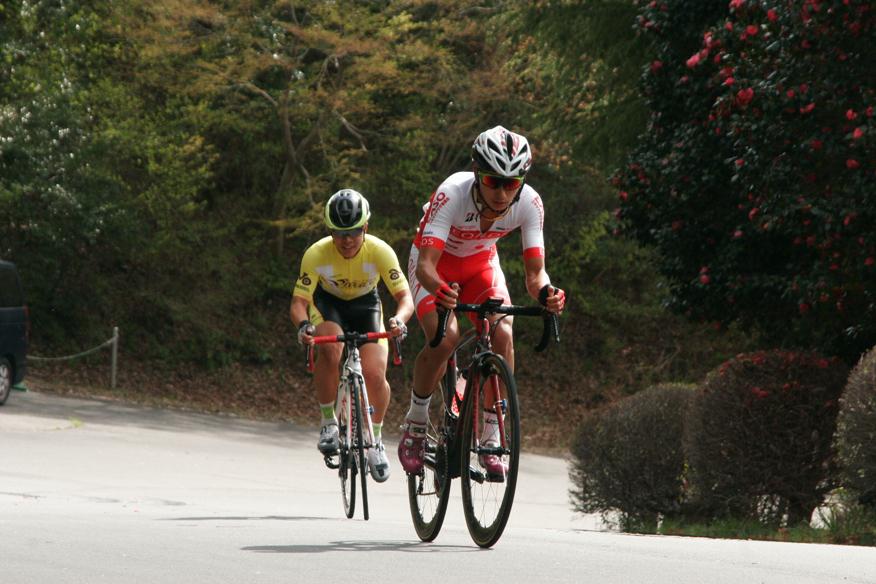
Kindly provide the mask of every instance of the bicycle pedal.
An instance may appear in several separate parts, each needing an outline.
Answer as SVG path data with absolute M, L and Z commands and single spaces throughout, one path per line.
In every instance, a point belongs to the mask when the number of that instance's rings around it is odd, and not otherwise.
M 337 469 L 341 466 L 339 462 L 334 462 L 333 457 L 335 455 L 324 455 L 324 462 L 326 466 L 330 469 Z

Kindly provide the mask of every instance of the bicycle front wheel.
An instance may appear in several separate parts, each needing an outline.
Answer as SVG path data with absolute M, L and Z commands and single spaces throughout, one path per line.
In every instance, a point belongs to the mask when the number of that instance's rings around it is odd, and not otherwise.
M 422 541 L 433 541 L 440 531 L 445 517 L 449 499 L 451 476 L 448 446 L 457 417 L 451 410 L 451 400 L 455 390 L 457 374 L 455 367 L 449 367 L 440 385 L 442 400 L 433 399 L 429 415 L 430 422 L 427 427 L 424 468 L 419 474 L 407 476 L 409 506 L 416 533 Z
M 352 417 L 354 421 L 354 431 L 353 436 L 355 456 L 358 466 L 359 474 L 361 478 L 361 497 L 364 521 L 369 519 L 369 513 L 367 493 L 367 485 L 366 448 L 363 439 L 363 400 L 361 396 L 362 387 L 361 384 L 354 380 L 350 387 L 353 398 L 353 402 Z
M 515 493 L 521 444 L 519 405 L 515 380 L 505 360 L 500 355 L 490 354 L 479 360 L 473 368 L 476 378 L 469 381 L 463 412 L 460 471 L 463 507 L 469 533 L 478 546 L 487 547 L 494 545 L 501 536 L 509 518 Z M 504 399 L 500 392 L 500 386 L 505 388 Z M 494 422 L 487 427 L 488 418 Z
M 358 468 L 353 447 L 353 425 L 351 425 L 351 411 L 352 405 L 347 391 L 343 390 L 339 392 L 342 397 L 335 406 L 338 419 L 340 444 L 339 453 L 339 467 L 338 471 L 345 514 L 347 518 L 352 518 L 355 510 L 356 481 Z

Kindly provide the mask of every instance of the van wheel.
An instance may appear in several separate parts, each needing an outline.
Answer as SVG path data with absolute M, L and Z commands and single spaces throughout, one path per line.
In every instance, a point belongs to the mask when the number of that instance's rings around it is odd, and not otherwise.
M 0 405 L 3 405 L 6 401 L 11 391 L 12 381 L 12 370 L 9 361 L 5 358 L 0 358 Z

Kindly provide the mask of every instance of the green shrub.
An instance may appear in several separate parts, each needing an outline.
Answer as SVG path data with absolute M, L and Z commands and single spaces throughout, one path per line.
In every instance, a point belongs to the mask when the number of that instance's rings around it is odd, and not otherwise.
M 775 350 L 738 355 L 708 375 L 701 390 L 692 401 L 686 426 L 684 442 L 689 471 L 691 503 L 706 520 L 726 517 L 755 519 L 769 525 L 794 524 L 807 520 L 833 485 L 833 441 L 839 397 L 849 369 L 837 359 L 827 359 L 816 354 Z
M 862 503 L 876 508 L 876 347 L 862 357 L 852 372 L 840 401 L 840 409 L 838 418 L 837 445 L 841 469 L 841 479 L 844 485 L 860 494 Z
M 591 413 L 583 420 L 572 446 L 571 494 L 575 510 L 585 513 L 598 512 L 602 513 L 619 512 L 623 529 L 634 530 L 655 523 L 658 514 L 671 515 L 679 513 L 682 506 L 684 461 L 682 451 L 683 419 L 690 397 L 695 394 L 690 386 L 679 384 L 659 384 Z

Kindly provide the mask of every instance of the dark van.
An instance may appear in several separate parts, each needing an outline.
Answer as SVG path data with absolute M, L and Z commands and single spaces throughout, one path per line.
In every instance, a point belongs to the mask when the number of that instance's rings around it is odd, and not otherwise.
M 26 367 L 25 362 L 29 338 L 29 315 L 17 270 L 14 264 L 0 260 L 0 405 L 5 403 L 13 386 L 21 382 L 24 378 Z

